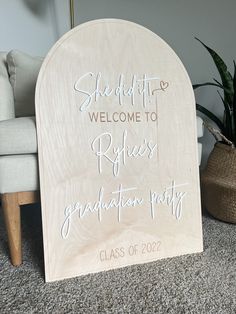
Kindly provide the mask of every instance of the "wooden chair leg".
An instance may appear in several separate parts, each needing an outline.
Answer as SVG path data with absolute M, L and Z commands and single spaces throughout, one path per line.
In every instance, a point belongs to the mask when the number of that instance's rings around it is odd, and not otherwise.
M 18 266 L 22 263 L 22 259 L 21 236 L 21 226 L 20 205 L 18 199 L 18 193 L 7 193 L 1 195 L 2 202 L 2 206 L 4 214 L 9 246 L 10 251 L 11 261 L 14 266 Z

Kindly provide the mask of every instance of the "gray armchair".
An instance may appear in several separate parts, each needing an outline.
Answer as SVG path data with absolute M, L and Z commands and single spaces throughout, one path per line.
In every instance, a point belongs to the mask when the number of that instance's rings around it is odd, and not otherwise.
M 4 214 L 12 264 L 16 266 L 21 264 L 22 260 L 21 247 L 20 205 L 36 202 L 39 198 L 38 193 L 39 188 L 38 179 L 37 148 L 36 132 L 34 112 L 34 91 L 38 73 L 42 60 L 38 58 L 33 58 L 17 51 L 13 51 L 9 53 L 0 53 L 0 192 L 2 207 Z

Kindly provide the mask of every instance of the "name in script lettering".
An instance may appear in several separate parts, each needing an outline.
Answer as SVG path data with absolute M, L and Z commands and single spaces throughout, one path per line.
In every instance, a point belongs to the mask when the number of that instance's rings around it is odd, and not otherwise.
M 117 146 L 113 145 L 113 137 L 110 132 L 106 132 L 99 135 L 93 140 L 91 144 L 91 148 L 97 158 L 98 171 L 100 175 L 103 171 L 103 164 L 107 161 L 111 166 L 114 177 L 119 175 L 121 166 L 126 166 L 127 159 L 135 159 L 145 157 L 149 159 L 153 158 L 154 154 L 157 150 L 157 144 L 152 142 L 151 140 L 143 139 L 140 145 L 127 145 L 127 137 L 128 133 L 125 129 L 122 136 L 122 141 L 120 146 L 116 145 Z

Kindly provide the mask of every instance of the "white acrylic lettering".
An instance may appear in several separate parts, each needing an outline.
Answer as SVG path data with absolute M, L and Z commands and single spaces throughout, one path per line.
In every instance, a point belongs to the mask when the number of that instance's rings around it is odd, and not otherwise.
M 102 220 L 102 210 L 107 211 L 113 208 L 117 208 L 117 219 L 119 223 L 121 220 L 121 212 L 123 208 L 134 207 L 142 205 L 144 199 L 136 196 L 130 197 L 125 197 L 124 195 L 126 192 L 136 190 L 136 187 L 128 188 L 123 188 L 122 184 L 120 184 L 118 190 L 111 192 L 111 194 L 115 194 L 117 198 L 112 198 L 106 202 L 103 201 L 104 189 L 105 188 L 101 187 L 98 194 L 98 201 L 92 202 L 88 202 L 84 204 L 78 202 L 72 205 L 67 206 L 64 212 L 64 220 L 62 224 L 61 231 L 61 237 L 64 239 L 68 238 L 71 228 L 72 222 L 76 213 L 79 217 L 81 219 L 90 214 L 97 213 L 98 217 L 98 221 L 101 222 Z
M 84 100 L 80 103 L 79 107 L 81 111 L 85 111 L 89 109 L 89 108 L 93 102 L 97 102 L 100 98 L 114 96 L 118 98 L 119 105 L 124 105 L 124 98 L 129 98 L 132 106 L 136 105 L 136 99 L 135 94 L 141 96 L 142 101 L 140 102 L 145 109 L 147 105 L 147 98 L 153 97 L 154 91 L 164 91 L 169 85 L 168 81 L 163 83 L 167 85 L 164 85 L 158 76 L 153 77 L 149 77 L 145 73 L 142 78 L 138 79 L 136 75 L 132 75 L 131 80 L 128 85 L 126 81 L 123 74 L 119 74 L 117 83 L 112 88 L 109 83 L 105 80 L 100 71 L 96 74 L 92 72 L 88 72 L 80 77 L 74 84 L 74 90 L 83 96 Z M 84 80 L 86 80 L 87 86 L 89 82 L 91 86 L 91 90 L 86 90 L 80 87 Z M 159 85 L 157 87 L 157 81 L 162 84 L 161 88 Z M 164 89 L 163 86 L 167 86 Z
M 113 142 L 113 138 L 111 133 L 106 132 L 101 134 L 95 138 L 92 142 L 91 146 L 92 150 L 97 158 L 98 164 L 98 171 L 100 175 L 103 171 L 103 163 L 106 161 L 111 164 L 113 174 L 115 177 L 119 175 L 121 166 L 125 166 L 126 164 L 127 158 L 136 158 L 145 156 L 150 159 L 154 156 L 154 151 L 157 150 L 157 144 L 152 143 L 152 141 L 148 141 L 144 138 L 143 144 L 131 146 L 127 145 L 126 146 L 128 133 L 125 129 L 122 136 L 122 142 L 121 146 L 116 146 L 112 147 Z
M 176 185 L 175 181 L 173 180 L 170 187 L 168 187 L 161 193 L 150 191 L 150 202 L 151 208 L 150 206 L 151 212 L 151 216 L 154 220 L 155 212 L 155 205 L 161 204 L 166 205 L 171 208 L 172 215 L 177 219 L 179 220 L 181 218 L 183 206 L 183 201 L 184 197 L 188 194 L 185 192 L 180 192 L 176 191 L 179 187 L 188 185 L 188 183 L 187 183 Z
M 111 195 L 116 195 L 105 201 L 103 200 L 104 196 L 104 188 L 102 187 L 99 189 L 97 201 L 93 202 L 89 201 L 85 203 L 78 202 L 70 205 L 65 208 L 64 213 L 64 220 L 61 226 L 61 236 L 63 239 L 67 239 L 71 231 L 71 227 L 75 216 L 80 219 L 84 219 L 88 216 L 93 214 L 97 214 L 98 220 L 100 222 L 102 222 L 102 211 L 106 212 L 114 208 L 117 210 L 117 221 L 121 223 L 122 217 L 122 209 L 131 207 L 135 208 L 142 205 L 143 205 L 144 201 L 143 197 L 133 195 L 128 197 L 127 193 L 132 191 L 136 191 L 138 189 L 136 187 L 124 188 L 121 183 L 116 191 L 111 192 Z M 161 204 L 171 208 L 171 213 L 178 221 L 181 219 L 183 210 L 183 201 L 187 194 L 187 192 L 183 191 L 176 191 L 181 187 L 188 185 L 188 183 L 180 184 L 176 184 L 174 179 L 172 180 L 171 185 L 165 188 L 163 192 L 157 193 L 150 190 L 149 197 L 150 207 L 152 220 L 155 218 L 155 214 L 156 206 Z

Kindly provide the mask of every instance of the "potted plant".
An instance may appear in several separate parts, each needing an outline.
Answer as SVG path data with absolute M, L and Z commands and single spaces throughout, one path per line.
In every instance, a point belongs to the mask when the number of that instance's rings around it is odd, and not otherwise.
M 214 217 L 227 222 L 236 223 L 236 137 L 236 65 L 234 61 L 234 73 L 233 75 L 229 72 L 225 63 L 219 55 L 212 49 L 196 38 L 207 50 L 210 54 L 216 66 L 220 76 L 221 82 L 215 79 L 214 81 L 201 84 L 193 85 L 194 89 L 204 86 L 211 86 L 216 87 L 220 98 L 224 107 L 224 115 L 223 119 L 218 118 L 215 114 L 211 112 L 199 104 L 196 104 L 197 110 L 203 113 L 217 125 L 217 129 L 205 123 L 206 126 L 215 137 L 216 139 L 216 144 L 208 159 L 207 165 L 201 176 L 202 194 L 203 203 L 206 208 Z

